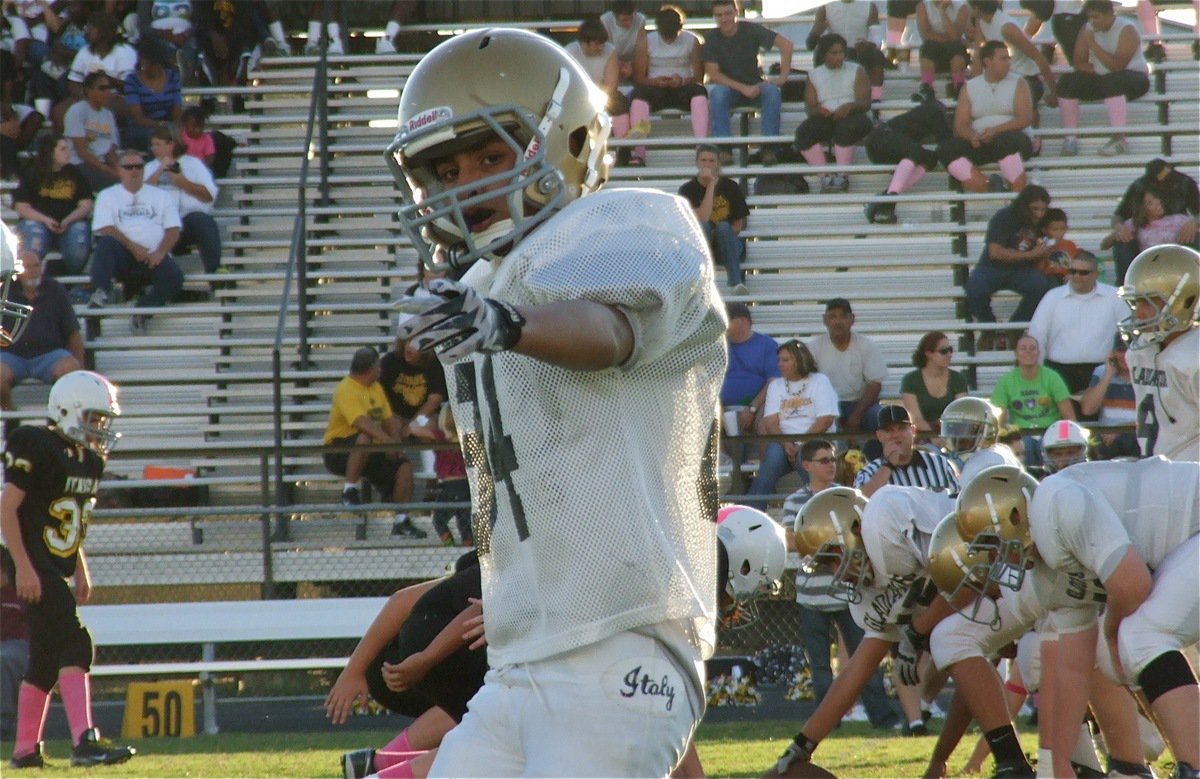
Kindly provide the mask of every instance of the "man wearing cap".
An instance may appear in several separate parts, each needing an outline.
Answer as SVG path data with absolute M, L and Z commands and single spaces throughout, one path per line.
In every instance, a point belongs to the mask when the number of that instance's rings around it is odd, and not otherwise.
M 878 416 L 882 408 L 877 402 L 887 375 L 887 364 L 880 349 L 871 338 L 851 332 L 855 319 L 850 302 L 844 298 L 835 298 L 827 301 L 823 321 L 827 332 L 811 338 L 806 344 L 816 360 L 819 371 L 828 377 L 838 395 L 839 405 L 838 429 L 845 431 L 864 430 L 873 433 L 878 427 Z
M 1081 250 L 1068 262 L 1068 283 L 1050 290 L 1041 299 L 1029 324 L 1028 332 L 1041 344 L 1044 364 L 1061 375 L 1071 393 L 1078 393 L 1087 388 L 1094 370 L 1107 359 L 1118 323 L 1128 315 L 1128 309 L 1118 296 L 1115 287 L 1098 282 L 1098 264 L 1095 255 Z
M 383 388 L 380 383 L 380 357 L 371 346 L 357 349 L 352 359 L 348 376 L 342 379 L 335 390 L 323 443 L 328 446 L 339 445 L 399 444 L 402 439 L 399 420 L 392 412 Z M 406 457 L 398 451 L 355 451 L 326 453 L 322 456 L 328 471 L 345 478 L 341 500 L 344 505 L 357 505 L 363 502 L 358 482 L 365 476 L 387 501 L 404 504 L 411 500 L 413 491 L 413 469 Z M 392 535 L 423 539 L 427 534 L 414 526 L 404 511 L 395 514 Z
M 1119 334 L 1113 337 L 1112 347 L 1104 363 L 1095 368 L 1087 388 L 1080 396 L 1079 403 L 1083 418 L 1096 419 L 1101 426 L 1120 425 L 1134 425 L 1136 421 L 1136 397 L 1126 356 L 1128 345 Z M 1131 431 L 1119 432 L 1100 432 L 1100 445 L 1097 452 L 1097 459 L 1111 459 L 1119 457 L 1140 457 L 1140 451 L 1135 433 Z
M 875 434 L 883 448 L 883 457 L 870 461 L 856 477 L 853 485 L 869 497 L 884 485 L 912 486 L 953 495 L 959 491 L 959 477 L 957 468 L 946 456 L 916 447 L 916 429 L 903 405 L 888 405 L 883 408 L 879 416 L 879 427 Z
M 738 430 L 752 432 L 764 401 L 766 388 L 770 380 L 780 375 L 777 359 L 778 344 L 772 337 L 753 331 L 750 309 L 744 303 L 730 302 L 725 305 L 729 322 L 726 334 L 729 360 L 720 395 L 723 410 L 737 412 Z

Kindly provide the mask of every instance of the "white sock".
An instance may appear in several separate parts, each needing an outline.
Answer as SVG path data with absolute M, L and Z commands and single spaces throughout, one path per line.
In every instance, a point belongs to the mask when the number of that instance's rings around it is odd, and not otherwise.
M 356 483 L 346 482 L 343 488 L 343 492 L 350 489 L 358 489 L 359 485 Z
M 285 41 L 285 34 L 280 21 L 275 21 L 268 24 L 270 35 L 277 41 Z
M 331 41 L 340 40 L 340 23 L 334 22 L 330 22 L 327 26 L 328 35 Z
M 401 524 L 407 521 L 408 517 L 407 513 L 400 512 L 395 515 L 394 520 L 394 524 Z
M 385 36 L 389 39 L 393 38 L 401 31 L 401 25 L 396 20 L 390 20 L 385 27 Z
M 308 21 L 308 41 L 311 43 L 319 42 L 321 34 L 321 21 Z

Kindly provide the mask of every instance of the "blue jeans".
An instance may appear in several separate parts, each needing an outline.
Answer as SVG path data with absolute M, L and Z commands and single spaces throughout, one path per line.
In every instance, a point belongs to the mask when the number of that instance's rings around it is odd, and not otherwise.
M 211 215 L 201 212 L 193 212 L 182 216 L 182 229 L 176 251 L 181 251 L 183 247 L 195 245 L 200 256 L 206 273 L 215 273 L 221 264 L 222 246 L 219 228 Z
M 62 273 L 53 275 L 74 275 L 80 273 L 87 263 L 91 247 L 91 235 L 90 220 L 82 219 L 73 223 L 61 234 L 53 234 L 46 225 L 33 220 L 23 219 L 17 224 L 16 231 L 21 239 L 22 246 L 34 252 L 42 259 L 51 248 L 57 249 L 61 254 L 62 262 Z
M 864 410 L 860 422 L 860 429 L 872 433 L 878 429 L 878 421 L 882 408 L 878 402 Z M 857 400 L 850 401 L 839 401 L 839 417 L 838 424 L 839 430 L 845 430 L 847 418 L 854 410 L 858 404 Z
M 965 285 L 969 312 L 974 322 L 996 322 L 991 305 L 991 296 L 998 290 L 1011 290 L 1021 295 L 1021 300 L 1009 321 L 1016 322 L 1029 322 L 1043 295 L 1057 285 L 1051 278 L 1029 266 L 1007 267 L 980 262 L 973 268 Z
M 158 266 L 152 269 L 137 260 L 112 236 L 101 236 L 96 244 L 91 264 L 91 283 L 94 290 L 110 291 L 114 277 L 124 284 L 141 288 L 149 284 L 149 288 L 137 302 L 137 306 L 152 307 L 163 306 L 177 295 L 182 287 L 184 276 L 176 261 L 168 254 Z
M 818 704 L 824 699 L 832 683 L 833 676 L 830 657 L 835 623 L 840 630 L 850 655 L 856 650 L 864 636 L 864 632 L 854 620 L 848 608 L 835 611 L 822 611 L 800 606 L 800 630 L 803 649 L 810 669 L 813 689 Z M 888 727 L 898 722 L 898 718 L 887 697 L 880 671 L 877 667 L 872 673 L 868 683 L 861 693 L 861 698 L 871 723 L 877 727 Z
M 748 492 L 749 495 L 769 495 L 774 493 L 777 481 L 792 470 L 798 472 L 806 484 L 808 475 L 800 466 L 798 461 L 794 467 L 789 461 L 782 444 L 773 441 L 767 447 L 754 480 Z M 755 501 L 747 500 L 746 504 L 762 510 L 766 509 L 766 501 Z
M 765 135 L 778 135 L 780 131 L 780 120 L 782 99 L 780 88 L 775 84 L 767 82 L 760 82 L 760 96 L 753 99 L 747 98 L 729 87 L 721 85 L 709 85 L 709 96 L 712 137 L 728 137 L 732 135 L 730 127 L 731 112 L 734 107 L 745 105 L 759 105 L 761 110 L 761 132 Z
M 723 265 L 726 269 L 728 285 L 733 286 L 743 281 L 743 275 L 741 269 L 741 262 L 745 249 L 744 241 L 735 233 L 730 222 L 722 221 L 714 225 L 706 220 L 702 225 L 706 237 L 713 248 L 714 262 L 718 265 Z

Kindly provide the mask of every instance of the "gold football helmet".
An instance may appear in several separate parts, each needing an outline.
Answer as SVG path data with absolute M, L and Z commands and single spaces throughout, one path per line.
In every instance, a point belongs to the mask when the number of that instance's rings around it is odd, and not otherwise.
M 1130 343 L 1130 349 L 1137 349 L 1160 342 L 1172 333 L 1187 331 L 1196 319 L 1198 300 L 1200 296 L 1200 253 L 1186 246 L 1167 244 L 1149 248 L 1139 254 L 1131 263 L 1118 293 L 1132 311 L 1131 316 L 1119 322 L 1118 328 Z M 1137 310 L 1139 302 L 1149 303 L 1154 312 L 1150 317 L 1139 317 Z
M 794 525 L 795 543 L 800 556 L 810 558 L 800 572 L 808 578 L 832 574 L 828 594 L 841 600 L 857 604 L 861 599 L 860 586 L 871 578 L 870 562 L 861 538 L 861 522 L 867 499 L 858 490 L 843 486 L 834 486 L 817 493 L 804 504 L 798 513 Z
M 16 277 L 23 272 L 17 236 L 6 224 L 0 223 L 0 345 L 7 347 L 13 344 L 21 335 L 32 312 L 33 307 L 8 300 L 10 293 L 18 282 Z
M 464 33 L 442 43 L 423 57 L 405 82 L 398 113 L 398 132 L 385 154 L 403 196 L 399 222 L 428 267 L 435 267 L 443 259 L 461 269 L 483 256 L 497 257 L 569 202 L 598 188 L 607 178 L 606 142 L 612 125 L 604 109 L 606 97 L 570 55 L 550 39 L 524 30 L 495 28 Z M 500 139 L 516 154 L 515 167 L 460 186 L 442 183 L 433 166 L 438 159 L 476 146 L 494 136 Z M 471 209 L 503 196 L 510 216 L 479 231 L 472 230 Z
M 964 397 L 955 400 L 948 404 L 942 413 L 940 425 L 940 435 L 945 441 L 950 454 L 966 455 L 991 447 L 996 443 L 999 430 L 1000 411 L 987 399 L 976 397 Z
M 1028 552 L 1032 545 L 1029 523 L 1029 505 L 1037 486 L 1037 481 L 1018 467 L 999 465 L 985 469 L 967 484 L 958 496 L 956 507 L 956 526 L 960 536 L 969 543 L 970 552 L 987 554 L 991 564 L 988 581 L 1018 591 L 1023 580 Z
M 955 513 L 950 513 L 938 524 L 931 537 L 928 552 L 928 571 L 931 579 L 950 603 L 956 606 L 963 615 L 972 621 L 999 627 L 998 611 L 994 600 L 987 596 L 988 578 L 990 563 L 987 554 L 980 550 L 972 550 L 970 544 L 959 535 Z M 969 605 L 956 603 L 963 590 L 976 592 L 976 596 Z

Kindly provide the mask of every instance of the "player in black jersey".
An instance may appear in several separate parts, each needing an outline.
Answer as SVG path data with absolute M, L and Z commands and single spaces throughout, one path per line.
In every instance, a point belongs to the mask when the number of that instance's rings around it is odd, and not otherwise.
M 30 663 L 19 692 L 17 734 L 10 765 L 13 769 L 45 766 L 42 735 L 53 689 L 57 683 L 72 734 L 72 765 L 87 766 L 125 762 L 136 752 L 101 737 L 92 723 L 89 677 L 93 656 L 92 638 L 81 622 L 76 606 L 89 600 L 91 584 L 83 546 L 108 451 L 119 436 L 110 429 L 114 418 L 120 414 L 116 387 L 100 374 L 81 370 L 61 377 L 50 390 L 47 427 L 21 426 L 10 435 L 5 453 L 5 487 L 0 497 L 0 525 L 15 563 L 17 596 L 28 602 L 27 614 L 30 632 Z M 66 579 L 74 580 L 74 593 Z

